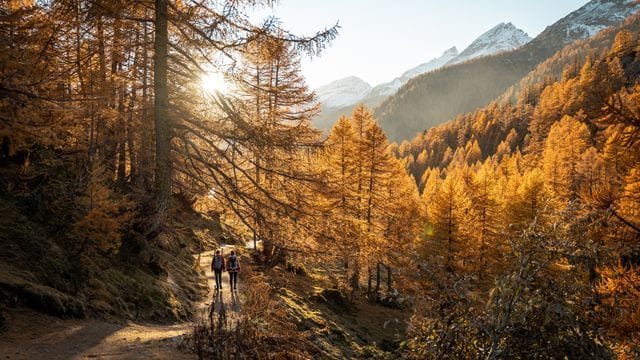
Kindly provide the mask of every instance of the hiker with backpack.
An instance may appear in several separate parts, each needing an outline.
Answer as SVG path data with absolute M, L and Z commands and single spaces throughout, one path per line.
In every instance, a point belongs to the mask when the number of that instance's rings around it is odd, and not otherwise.
M 214 273 L 216 286 L 216 290 L 222 289 L 222 273 L 225 268 L 225 261 L 219 250 L 216 250 L 215 254 L 212 260 L 211 269 Z
M 231 255 L 229 256 L 227 264 L 228 264 L 227 271 L 229 273 L 230 283 L 231 289 L 232 291 L 237 289 L 237 277 L 238 273 L 240 270 L 240 262 L 234 251 L 231 251 Z

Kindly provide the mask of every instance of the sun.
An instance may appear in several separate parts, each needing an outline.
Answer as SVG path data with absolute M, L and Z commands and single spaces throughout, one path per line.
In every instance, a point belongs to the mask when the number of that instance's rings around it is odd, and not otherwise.
M 211 71 L 203 74 L 200 79 L 200 85 L 202 89 L 206 94 L 225 93 L 228 89 L 228 85 L 223 74 L 216 72 Z

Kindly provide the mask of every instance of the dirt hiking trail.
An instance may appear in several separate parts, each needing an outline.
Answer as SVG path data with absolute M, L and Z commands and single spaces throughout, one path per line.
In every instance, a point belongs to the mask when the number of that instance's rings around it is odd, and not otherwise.
M 191 332 L 193 323 L 187 322 L 168 325 L 149 324 L 132 322 L 116 323 L 92 319 L 62 319 L 34 312 L 30 310 L 18 310 L 6 313 L 9 330 L 0 334 L 0 360 L 11 359 L 44 359 L 48 360 L 81 359 L 193 359 L 195 355 L 179 348 L 184 334 Z M 216 305 L 213 310 L 218 313 L 224 311 L 229 321 L 234 321 L 241 307 L 240 294 L 242 283 L 238 282 L 238 291 L 230 292 L 228 272 L 223 273 L 223 291 L 216 293 L 214 276 L 210 268 L 213 251 L 208 251 L 198 255 L 199 265 L 206 275 L 209 288 L 209 292 L 197 307 L 198 317 L 206 318 L 211 303 L 215 295 Z M 232 247 L 224 246 L 223 255 L 228 256 Z

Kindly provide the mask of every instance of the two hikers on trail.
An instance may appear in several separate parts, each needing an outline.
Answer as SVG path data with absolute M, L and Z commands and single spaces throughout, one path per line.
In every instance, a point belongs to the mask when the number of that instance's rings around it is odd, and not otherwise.
M 229 274 L 230 282 L 230 286 L 231 290 L 237 290 L 237 275 L 240 270 L 240 262 L 234 251 L 231 251 L 231 254 L 228 259 L 227 263 L 222 255 L 221 256 L 220 250 L 216 250 L 215 254 L 212 260 L 211 268 L 214 273 L 216 286 L 216 290 L 222 289 L 222 273 L 225 269 Z

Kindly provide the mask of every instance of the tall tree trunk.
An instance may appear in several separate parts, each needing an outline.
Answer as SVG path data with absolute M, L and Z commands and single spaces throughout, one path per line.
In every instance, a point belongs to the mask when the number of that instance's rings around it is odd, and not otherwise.
M 375 164 L 377 160 L 375 156 L 375 150 L 376 146 L 375 141 L 371 146 L 371 164 L 369 178 L 368 190 L 367 209 L 367 231 L 370 232 L 372 225 L 372 212 L 373 198 L 374 184 L 375 168 Z
M 89 133 L 88 156 L 88 162 L 90 166 L 93 166 L 94 157 L 95 153 L 95 131 L 96 125 L 94 102 L 90 100 L 90 126 Z M 89 94 L 94 97 L 94 79 L 93 72 L 91 69 L 88 73 L 89 79 Z M 93 68 L 92 60 L 93 59 L 89 58 L 89 69 Z
M 135 84 L 131 93 L 131 97 L 128 108 L 128 117 L 126 127 L 126 131 L 127 147 L 129 156 L 129 177 L 132 183 L 138 176 L 137 172 L 138 166 L 138 157 L 136 149 L 136 144 L 134 138 L 134 116 L 137 97 L 137 89 Z
M 380 262 L 378 262 L 376 268 L 376 285 L 375 290 L 376 294 L 379 294 L 380 290 L 381 271 L 381 267 Z
M 356 259 L 353 265 L 353 271 L 350 282 L 353 289 L 359 289 L 360 268 L 359 259 L 358 261 L 357 257 L 359 257 L 359 254 L 357 254 Z
M 254 220 L 253 239 L 253 243 L 254 249 L 257 249 L 258 232 L 260 228 L 261 224 L 260 219 L 260 214 L 258 210 L 259 205 L 257 197 L 253 204 L 254 208 Z M 261 179 L 260 170 L 260 159 L 257 153 L 255 159 L 256 164 L 255 171 L 255 180 L 258 185 L 262 184 L 260 180 Z M 234 153 L 235 155 L 235 150 Z
M 98 108 L 104 108 L 108 106 L 107 95 L 107 77 L 106 58 L 104 26 L 101 13 L 98 13 L 97 20 L 97 31 L 98 53 L 98 64 L 99 68 L 98 75 L 98 82 L 97 86 L 100 98 Z M 98 112 L 96 118 L 93 155 L 104 157 L 104 144 L 107 130 L 106 118 Z
M 76 59 L 75 57 L 77 75 L 81 93 L 83 98 L 86 94 L 85 84 L 83 76 L 82 66 L 81 62 L 82 54 L 81 50 L 82 46 L 81 31 L 82 33 L 80 14 L 81 16 L 81 2 L 78 2 L 76 8 L 76 26 L 75 30 L 76 40 Z
M 168 111 L 168 93 L 167 74 L 168 38 L 167 0 L 155 0 L 155 31 L 154 54 L 154 113 L 156 140 L 156 158 L 155 177 L 156 199 L 156 229 L 161 231 L 166 222 L 170 204 L 172 175 L 171 170 L 171 129 Z
M 107 131 L 108 135 L 105 139 L 105 164 L 110 177 L 114 178 L 116 183 L 120 185 L 122 182 L 119 165 L 120 157 L 118 151 L 120 149 L 123 126 L 123 109 L 121 106 L 123 98 L 123 81 L 120 76 L 122 68 L 121 64 L 124 57 L 124 53 L 122 34 L 122 27 L 120 19 L 120 14 L 116 12 L 112 26 L 113 32 L 111 51 L 111 67 L 109 85 L 110 94 L 109 97 L 109 106 L 115 113 L 115 123 L 113 119 L 107 127 Z M 123 172 L 125 167 L 122 167 Z
M 143 188 L 146 190 L 151 190 L 151 181 L 152 171 L 151 169 L 153 157 L 153 142 L 152 140 L 153 128 L 150 123 L 149 111 L 149 96 L 148 92 L 149 84 L 149 63 L 147 46 L 149 42 L 149 35 L 146 21 L 143 25 L 142 66 L 143 66 L 142 85 L 142 130 L 140 156 L 140 162 L 138 170 Z M 145 16 L 147 15 L 145 10 Z
M 479 253 L 480 261 L 480 267 L 478 273 L 479 280 L 483 280 L 483 274 L 489 269 L 486 269 L 486 258 L 485 254 L 486 250 L 487 225 L 487 207 L 483 205 L 482 210 L 481 219 L 482 229 L 480 233 L 481 234 L 480 249 L 480 255 Z M 486 194 L 486 188 L 485 191 Z
M 392 287 L 392 273 L 391 266 L 389 265 L 387 265 L 387 291 L 390 292 Z
M 117 134 L 118 138 L 118 152 L 116 177 L 118 185 L 123 186 L 126 181 L 126 131 L 125 108 L 124 104 L 125 100 L 124 86 L 119 84 L 118 89 L 119 93 L 118 100 L 118 105 L 117 109 L 118 113 L 118 130 Z

